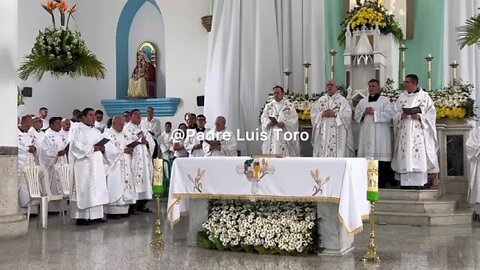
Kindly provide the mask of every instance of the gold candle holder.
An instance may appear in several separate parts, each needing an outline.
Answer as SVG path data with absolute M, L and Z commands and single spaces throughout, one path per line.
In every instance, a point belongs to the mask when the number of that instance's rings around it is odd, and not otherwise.
M 311 65 L 310 63 L 306 62 L 305 62 L 303 66 L 304 66 L 304 88 L 305 94 L 308 94 L 308 87 L 309 81 L 308 74 L 308 70 Z
M 435 58 L 430 54 L 428 54 L 425 58 L 427 61 L 427 66 L 428 86 L 428 90 L 431 91 L 432 89 L 432 60 Z
M 453 80 L 457 80 L 457 67 L 460 65 L 455 61 L 451 64 L 450 65 L 451 69 L 452 67 L 453 75 Z
M 286 71 L 285 69 L 284 76 L 284 85 L 285 91 L 288 95 L 290 89 L 289 80 L 289 76 L 290 76 L 292 72 L 291 72 L 287 69 Z
M 406 51 L 408 48 L 404 45 L 406 44 L 402 44 L 399 49 L 401 53 L 401 71 L 402 77 L 400 78 L 404 79 L 406 75 L 406 63 L 405 59 Z
M 330 79 L 333 80 L 334 80 L 335 74 L 335 55 L 338 53 L 333 49 L 331 49 L 329 53 L 330 55 L 330 63 L 331 61 L 330 70 Z
M 371 261 L 376 262 L 380 262 L 380 259 L 376 252 L 375 235 L 375 213 L 374 215 L 375 202 L 371 201 L 370 204 L 371 204 L 370 219 L 369 221 L 370 225 L 369 243 L 366 254 L 363 256 L 362 261 L 364 262 Z
M 161 222 L 160 203 L 160 194 L 154 194 L 155 197 L 157 209 L 157 216 L 156 223 L 155 236 L 150 245 L 151 247 L 158 248 L 163 248 L 164 244 L 162 236 L 161 227 Z

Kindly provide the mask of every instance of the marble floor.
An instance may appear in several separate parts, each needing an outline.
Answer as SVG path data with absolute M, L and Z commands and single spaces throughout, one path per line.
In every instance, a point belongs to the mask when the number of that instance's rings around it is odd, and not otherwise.
M 342 257 L 331 257 L 319 256 L 301 257 L 273 256 L 206 250 L 198 248 L 187 247 L 185 241 L 172 241 L 172 233 L 168 226 L 163 226 L 165 249 L 161 251 L 150 249 L 149 244 L 152 239 L 155 214 L 149 213 L 118 220 L 110 220 L 106 223 L 84 227 L 76 226 L 73 222 L 63 225 L 60 217 L 50 217 L 48 230 L 37 228 L 36 218 L 31 220 L 28 235 L 10 240 L 0 240 L 0 269 L 10 270 L 23 269 L 66 269 L 70 270 L 81 269 L 213 269 L 273 269 L 277 270 L 284 269 L 480 269 L 480 224 L 438 227 L 420 227 L 389 225 L 377 225 L 377 243 L 382 262 L 378 264 L 365 264 L 359 261 L 365 252 L 369 234 L 365 231 L 356 237 L 355 242 L 356 249 L 351 253 Z

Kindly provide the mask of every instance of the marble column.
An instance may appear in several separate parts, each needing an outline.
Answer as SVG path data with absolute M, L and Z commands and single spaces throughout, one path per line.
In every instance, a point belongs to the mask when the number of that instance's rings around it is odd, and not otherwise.
M 26 234 L 28 228 L 28 224 L 24 216 L 18 213 L 18 195 L 17 172 L 17 155 L 18 151 L 17 144 L 18 140 L 17 123 L 17 81 L 16 71 L 18 64 L 17 56 L 18 30 L 17 24 L 18 20 L 18 5 L 17 1 L 0 1 L 0 25 L 2 25 L 0 32 L 1 37 L 0 42 L 0 91 L 0 107 L 3 115 L 0 119 L 0 125 L 2 128 L 0 135 L 0 239 Z

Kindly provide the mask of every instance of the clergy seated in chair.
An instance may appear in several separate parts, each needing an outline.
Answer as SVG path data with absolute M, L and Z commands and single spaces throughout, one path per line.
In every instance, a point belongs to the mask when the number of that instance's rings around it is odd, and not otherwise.
M 313 157 L 348 157 L 354 155 L 353 137 L 351 130 L 352 111 L 350 105 L 346 99 L 337 92 L 338 87 L 334 79 L 327 82 L 327 94 L 318 99 L 311 108 L 312 134 Z
M 354 119 L 360 126 L 358 149 L 357 156 L 379 161 L 379 187 L 381 188 L 398 186 L 398 181 L 394 179 L 394 174 L 391 168 L 392 150 L 392 133 L 391 128 L 393 113 L 393 106 L 388 98 L 381 95 L 379 81 L 375 79 L 371 79 L 368 84 L 368 88 L 369 96 L 360 100 L 355 109 Z
M 267 133 L 267 139 L 262 144 L 262 154 L 279 154 L 288 157 L 296 157 L 300 156 L 300 144 L 298 139 L 287 140 L 284 134 L 298 132 L 298 116 L 295 108 L 291 102 L 288 99 L 284 98 L 284 89 L 278 85 L 273 88 L 273 99 L 265 105 L 264 109 L 261 116 L 261 122 L 262 132 Z
M 469 199 L 468 197 L 469 203 L 473 206 L 477 219 L 480 212 L 480 128 L 476 128 L 469 137 L 466 142 L 467 151 L 467 155 L 469 162 L 470 166 L 469 185 Z
M 427 173 L 438 173 L 438 163 L 436 147 L 436 115 L 434 103 L 430 96 L 418 86 L 418 77 L 412 73 L 406 76 L 404 83 L 405 91 L 401 93 L 394 106 L 393 125 L 395 129 L 394 153 L 392 160 L 392 169 L 396 172 L 395 179 L 400 180 L 402 187 L 413 187 L 421 189 L 428 182 Z

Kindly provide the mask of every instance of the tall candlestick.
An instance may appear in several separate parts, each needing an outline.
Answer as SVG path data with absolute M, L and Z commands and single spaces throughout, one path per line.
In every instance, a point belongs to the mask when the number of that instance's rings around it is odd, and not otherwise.
M 305 94 L 308 94 L 308 87 L 309 83 L 308 74 L 308 70 L 311 65 L 311 64 L 306 61 L 303 66 L 304 66 L 304 90 Z
M 429 53 L 425 59 L 427 60 L 427 67 L 428 85 L 428 90 L 431 91 L 432 89 L 432 60 L 435 58 L 430 54 Z
M 330 70 L 330 79 L 332 79 L 333 80 L 335 76 L 334 77 L 335 69 L 335 55 L 338 53 L 333 49 L 331 49 L 329 55 L 330 53 L 330 63 L 331 61 Z
M 404 45 L 406 44 L 402 44 L 399 49 L 400 49 L 401 53 L 401 71 L 402 77 L 400 78 L 404 79 L 406 75 L 406 66 L 405 57 L 406 53 L 405 53 L 408 48 Z
M 455 61 L 451 64 L 449 65 L 451 66 L 453 73 L 453 80 L 457 80 L 457 67 L 460 65 Z
M 289 81 L 289 77 L 292 72 L 291 72 L 287 69 L 286 71 L 285 69 L 284 76 L 284 85 L 285 91 L 288 95 L 290 88 Z

